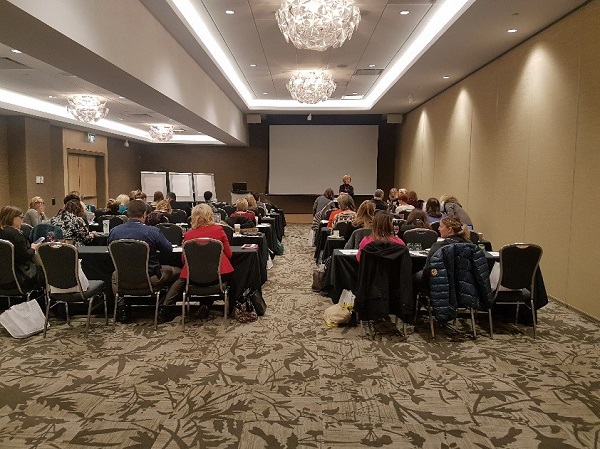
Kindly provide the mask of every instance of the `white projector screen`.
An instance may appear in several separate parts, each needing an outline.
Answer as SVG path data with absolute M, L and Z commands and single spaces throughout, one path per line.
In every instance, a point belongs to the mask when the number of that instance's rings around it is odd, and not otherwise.
M 378 125 L 270 125 L 269 157 L 269 194 L 322 194 L 326 188 L 331 187 L 337 195 L 344 174 L 351 175 L 355 195 L 372 195 L 377 185 Z

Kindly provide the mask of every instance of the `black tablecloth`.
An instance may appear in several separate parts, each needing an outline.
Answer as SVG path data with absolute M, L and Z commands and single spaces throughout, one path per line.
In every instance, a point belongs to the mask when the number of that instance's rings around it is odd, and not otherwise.
M 259 290 L 267 277 L 261 273 L 261 263 L 259 257 L 259 251 L 255 249 L 243 249 L 237 246 L 232 246 L 232 256 L 231 261 L 234 271 L 231 276 L 231 299 L 237 299 L 248 286 Z M 103 280 L 106 284 L 107 298 L 114 299 L 111 287 L 111 279 L 114 268 L 107 246 L 86 246 L 79 248 L 79 257 L 82 261 L 82 268 L 88 279 Z M 182 253 L 173 251 L 172 253 L 162 254 L 159 257 L 162 264 L 167 265 L 182 267 Z
M 267 261 L 269 256 L 267 243 L 265 234 L 259 233 L 260 234 L 255 236 L 251 235 L 242 235 L 240 236 L 234 235 L 232 242 L 232 245 L 237 246 L 241 246 L 245 244 L 258 244 L 258 253 L 261 281 L 263 283 L 267 281 Z
M 277 239 L 275 233 L 274 226 L 268 223 L 262 223 L 257 227 L 258 231 L 264 233 L 265 235 L 268 248 L 272 257 L 276 255 L 277 249 Z
M 346 243 L 345 239 L 341 237 L 335 238 L 337 237 L 328 236 L 325 241 L 325 243 L 322 255 L 322 259 L 323 261 L 329 257 L 333 254 L 334 249 L 343 249 Z
M 324 250 L 327 238 L 331 233 L 331 229 L 324 226 L 317 231 L 315 238 L 315 249 L 314 258 L 318 261 L 323 250 Z

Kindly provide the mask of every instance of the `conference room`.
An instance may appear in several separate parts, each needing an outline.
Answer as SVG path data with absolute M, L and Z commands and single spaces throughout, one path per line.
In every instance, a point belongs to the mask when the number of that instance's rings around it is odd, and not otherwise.
M 298 48 L 279 22 L 292 10 L 275 15 L 285 0 L 55 1 L 50 9 L 44 1 L 0 0 L 0 204 L 27 210 L 32 197 L 44 198 L 46 216 L 55 217 L 69 191 L 81 191 L 83 202 L 103 209 L 111 198 L 141 188 L 151 201 L 155 189 L 143 189 L 143 173 L 164 174 L 167 194 L 173 176 L 213 175 L 215 201 L 235 204 L 231 184 L 245 181 L 249 190 L 284 213 L 285 229 L 275 230 L 277 218 L 264 217 L 270 227 L 258 249 L 237 250 L 244 259 L 255 253 L 255 268 L 236 268 L 245 288 L 259 288 L 268 310 L 254 322 L 241 323 L 215 309 L 208 319 L 174 320 L 154 326 L 154 311 L 106 326 L 102 310 L 92 316 L 86 339 L 86 313 L 74 312 L 70 322 L 54 316 L 45 334 L 18 340 L 1 330 L 5 350 L 0 359 L 0 447 L 112 445 L 116 447 L 298 447 L 344 447 L 386 445 L 393 447 L 594 447 L 597 443 L 599 403 L 592 388 L 598 375 L 598 278 L 594 271 L 600 248 L 589 227 L 598 220 L 596 180 L 599 176 L 600 104 L 597 75 L 600 64 L 600 0 L 444 0 L 354 1 L 361 14 L 346 10 L 356 26 L 344 42 L 322 51 Z M 536 339 L 530 326 L 494 323 L 494 339 L 489 336 L 486 317 L 477 317 L 477 338 L 437 326 L 434 338 L 425 319 L 407 323 L 406 337 L 399 326 L 384 334 L 362 333 L 359 327 L 327 327 L 322 314 L 334 301 L 310 290 L 316 250 L 307 244 L 314 200 L 329 187 L 337 194 L 344 175 L 350 175 L 357 207 L 380 189 L 404 188 L 418 192 L 419 199 L 455 195 L 495 253 L 511 243 L 532 243 L 544 249 L 540 266 L 549 303 L 539 310 Z M 77 247 L 89 280 L 113 280 L 107 246 Z M 305 83 L 316 82 L 302 70 L 324 71 L 318 98 L 306 98 Z M 81 110 L 82 95 L 96 100 L 92 117 Z M 164 260 L 182 265 L 180 252 Z M 469 319 L 460 318 L 457 327 L 469 330 Z M 199 188 L 188 202 L 202 201 Z

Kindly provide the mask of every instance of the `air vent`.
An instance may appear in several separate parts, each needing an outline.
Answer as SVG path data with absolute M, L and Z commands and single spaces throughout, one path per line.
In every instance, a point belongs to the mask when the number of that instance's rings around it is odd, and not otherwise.
M 383 69 L 359 69 L 354 72 L 354 75 L 359 76 L 379 76 L 383 71 Z
M 2 57 L 1 59 L 0 57 L 0 70 L 5 70 L 26 69 L 33 69 L 10 58 L 6 57 Z

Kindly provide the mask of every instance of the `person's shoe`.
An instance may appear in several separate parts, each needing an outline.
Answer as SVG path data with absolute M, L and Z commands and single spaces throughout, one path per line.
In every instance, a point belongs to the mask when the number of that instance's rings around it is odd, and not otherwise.
M 192 309 L 192 317 L 198 319 L 206 319 L 208 318 L 210 313 L 210 309 L 208 305 L 204 304 L 199 305 L 199 306 Z
M 178 316 L 178 314 L 174 307 L 162 307 L 160 311 L 159 312 L 157 319 L 158 323 L 160 324 L 172 321 L 174 318 Z

